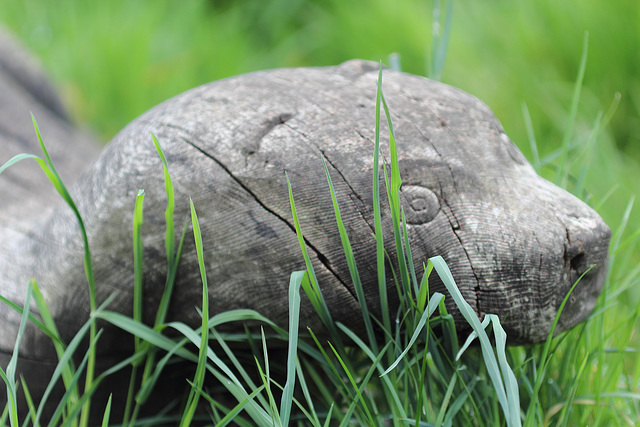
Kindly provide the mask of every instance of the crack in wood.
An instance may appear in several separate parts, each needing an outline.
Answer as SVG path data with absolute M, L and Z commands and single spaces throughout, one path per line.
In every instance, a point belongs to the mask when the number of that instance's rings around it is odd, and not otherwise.
M 252 197 L 259 206 L 282 222 L 292 230 L 296 234 L 295 226 L 269 207 L 244 183 L 237 177 L 233 173 L 226 165 L 214 156 L 203 149 L 200 146 L 189 139 L 182 136 L 179 138 L 212 160 L 220 167 L 245 191 Z M 307 238 L 303 236 L 304 243 L 310 248 L 327 271 L 329 271 L 357 302 L 356 295 L 340 277 L 332 267 L 330 262 L 326 256 L 312 244 Z M 170 125 L 169 127 L 180 130 L 186 134 L 191 136 L 188 130 L 175 125 Z M 199 140 L 196 136 L 195 140 Z

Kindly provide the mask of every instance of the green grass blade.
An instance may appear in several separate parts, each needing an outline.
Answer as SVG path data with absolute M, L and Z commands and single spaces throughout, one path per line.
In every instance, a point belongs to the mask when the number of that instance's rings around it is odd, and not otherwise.
M 306 242 L 302 233 L 296 208 L 291 185 L 288 175 L 285 173 L 288 187 L 289 199 L 296 233 L 303 256 L 307 270 L 309 274 L 309 285 L 303 288 L 314 308 L 329 331 L 333 340 L 340 349 L 344 347 L 337 331 L 331 315 L 325 302 L 314 271 L 306 246 Z
M 133 219 L 133 248 L 134 270 L 133 314 L 133 319 L 137 322 L 142 322 L 143 312 L 143 275 L 144 271 L 143 262 L 143 244 L 141 230 L 143 222 L 144 190 L 140 188 L 135 200 Z M 123 419 L 123 425 L 133 424 L 132 413 L 135 419 L 137 410 L 134 406 L 135 388 L 138 381 L 138 367 L 141 360 L 137 360 L 133 366 L 129 381 L 129 385 Z M 136 352 L 140 350 L 142 344 L 138 337 L 134 336 L 134 347 Z
M 0 377 L 3 381 L 5 383 L 8 402 L 6 404 L 5 409 L 3 412 L 3 418 L 8 417 L 12 427 L 19 426 L 19 421 L 17 409 L 17 402 L 15 380 L 8 376 L 6 372 L 0 367 Z
M 458 376 L 454 373 L 451 377 L 447 388 L 444 396 L 442 400 L 438 414 L 436 420 L 434 424 L 438 426 L 442 425 L 444 419 L 447 413 L 447 408 L 454 390 L 454 388 L 458 378 Z
M 29 154 L 18 154 L 6 162 L 1 166 L 0 167 L 0 174 L 13 165 L 23 160 L 30 159 L 35 159 L 33 160 L 39 159 L 37 156 Z
M 362 396 L 365 394 L 365 390 L 384 355 L 384 353 L 379 353 L 376 359 L 374 359 L 371 365 L 362 379 L 359 380 L 360 384 L 358 387 L 357 392 L 358 396 Z M 351 402 L 345 414 L 342 424 L 346 426 L 347 421 L 351 419 L 359 401 L 359 399 Z M 379 412 L 376 407 L 374 399 L 369 399 L 371 410 L 375 415 L 375 419 L 379 418 Z M 396 406 L 392 407 L 392 412 L 396 412 L 399 407 Z M 385 395 L 389 394 L 390 389 L 385 389 Z M 394 419 L 400 418 L 394 413 Z M 363 422 L 367 422 L 364 419 Z
M 340 210 L 331 178 L 324 156 L 323 163 L 333 203 L 334 213 L 336 220 L 343 249 L 348 266 L 352 281 L 360 307 L 362 312 L 362 316 L 369 342 L 373 349 L 377 352 L 377 344 L 370 315 L 367 304 L 355 259 L 350 241 L 345 228 L 341 217 Z
M 170 338 L 165 336 L 151 328 L 145 325 L 135 321 L 129 317 L 120 313 L 108 311 L 96 312 L 94 317 L 98 319 L 103 319 L 125 331 L 133 335 L 138 336 L 141 340 L 149 342 L 152 345 L 166 351 L 172 351 L 176 343 Z M 196 362 L 197 358 L 192 352 L 184 349 L 175 352 L 178 356 L 192 362 Z
M 472 331 L 467 338 L 465 342 L 456 354 L 455 361 L 459 361 L 466 350 L 470 347 L 474 340 L 478 338 L 478 334 L 474 331 Z M 492 318 L 486 315 L 481 324 L 482 329 L 486 329 L 489 324 Z
M 247 371 L 246 367 L 238 360 L 235 353 L 226 343 L 222 336 L 216 331 L 212 321 L 210 321 L 210 331 L 213 338 L 222 349 L 229 359 L 233 366 L 240 375 L 246 386 L 247 390 L 254 390 L 258 387 L 254 382 L 252 377 Z M 268 404 L 262 395 L 259 394 L 255 397 L 259 400 L 256 402 L 266 408 Z
M 331 415 L 333 411 L 334 406 L 333 403 L 331 404 L 326 417 L 325 422 L 323 426 L 325 427 L 329 427 L 332 418 Z
M 30 321 L 51 339 L 59 360 L 61 359 L 66 349 L 65 345 L 62 341 L 54 321 L 52 317 L 36 282 L 32 278 L 31 282 L 33 298 L 38 308 L 41 318 L 37 318 L 28 311 L 27 314 Z M 70 360 L 63 367 L 62 375 L 65 388 L 69 389 L 75 368 L 72 360 Z M 7 305 L 22 315 L 25 313 L 23 308 L 1 296 L 0 300 Z M 78 395 L 78 389 L 74 386 L 74 393 L 70 399 L 70 403 L 77 399 Z M 32 416 L 35 417 L 35 410 Z
M 326 362 L 324 358 L 321 362 L 313 362 L 306 358 L 301 358 L 302 366 L 304 370 L 305 376 L 309 378 L 311 383 L 313 384 L 314 392 L 324 403 L 329 403 L 334 401 L 334 388 L 333 386 L 340 378 L 334 378 L 334 373 L 331 369 L 330 362 Z
M 569 396 L 566 403 L 563 407 L 562 411 L 559 417 L 561 421 L 558 425 L 567 426 L 569 421 L 569 417 L 575 397 L 577 387 L 588 361 L 589 361 L 591 355 L 586 355 L 583 359 L 578 368 L 577 373 L 573 380 L 573 383 L 569 389 Z
M 49 420 L 48 425 L 53 426 L 58 425 L 60 417 L 63 415 L 63 410 L 67 407 L 72 413 L 74 407 L 81 407 L 82 405 L 77 402 L 69 401 L 73 393 L 73 389 L 80 380 L 88 361 L 89 356 L 93 350 L 101 335 L 102 331 L 99 331 L 96 336 L 95 340 L 91 342 L 88 351 L 84 354 L 83 358 L 70 383 L 70 386 L 59 400 L 58 406 Z M 54 379 L 59 378 L 60 365 L 57 366 L 56 371 L 49 384 L 38 411 L 36 417 L 35 425 L 38 425 L 38 422 L 42 415 L 42 410 L 44 406 L 42 402 L 46 401 L 52 388 L 55 384 Z M 71 343 L 69 347 L 72 349 L 71 357 L 75 352 L 75 343 L 72 347 Z M 91 395 L 92 393 L 85 390 L 85 394 Z M 86 334 L 86 328 L 83 334 Z M 79 340 L 77 343 L 80 344 Z
M 428 320 L 438 307 L 441 301 L 444 297 L 444 295 L 436 291 L 430 298 L 427 308 L 423 313 L 413 334 L 407 346 L 396 360 L 396 361 L 380 375 L 382 376 L 386 375 L 398 365 L 411 348 L 416 341 L 421 335 L 424 327 L 427 323 Z
M 290 204 L 294 221 L 294 225 L 307 270 L 310 276 L 312 289 L 309 297 L 319 315 L 326 316 L 325 321 L 330 324 L 330 315 L 323 312 L 323 308 L 321 302 L 324 300 L 317 284 L 317 278 L 307 250 L 306 245 L 301 229 L 295 205 L 295 202 L 291 185 L 288 175 L 285 173 L 288 187 Z
M 387 192 L 393 225 L 397 259 L 398 260 L 402 289 L 406 295 L 410 295 L 410 290 L 409 269 L 407 263 L 401 228 L 401 220 L 402 216 L 399 193 L 402 183 L 400 173 L 396 140 L 391 115 L 382 90 L 381 81 L 378 81 L 378 88 L 382 105 L 386 115 L 389 132 L 389 137 L 391 161 L 391 174 L 390 181 L 387 180 Z M 385 166 L 385 180 L 387 177 Z
M 35 325 L 39 329 L 55 342 L 62 344 L 55 332 L 50 329 L 43 321 L 36 317 L 31 313 L 29 313 L 29 321 Z M 15 311 L 19 314 L 22 315 L 24 311 L 22 307 L 4 297 L 0 296 L 0 302 L 6 305 Z
M 32 279 L 31 281 L 32 285 L 34 300 L 38 309 L 42 321 L 34 322 L 30 317 L 30 320 L 51 338 L 59 357 L 61 356 L 65 349 L 65 345 L 62 340 L 54 320 L 46 303 L 43 295 L 36 281 Z
M 29 419 L 33 423 L 35 423 L 36 406 L 34 402 L 30 392 L 29 387 L 23 377 L 21 377 L 21 381 L 22 389 L 25 399 L 26 404 L 29 411 L 22 425 L 26 425 Z M 0 419 L 0 425 L 4 425 L 3 421 Z
M 422 365 L 419 371 L 418 385 L 427 385 L 427 374 L 429 367 L 429 344 L 431 343 L 430 338 L 432 334 L 430 329 L 430 325 L 428 325 L 427 329 L 422 359 Z M 418 386 L 417 397 L 415 407 L 414 416 L 417 423 L 419 423 L 423 416 L 426 416 L 425 404 L 429 405 L 429 396 L 426 391 L 427 387 L 422 387 Z
M 351 394 L 349 389 L 343 379 L 343 375 L 339 372 L 337 368 L 318 340 L 318 339 L 312 330 L 308 329 L 309 333 L 323 357 L 326 364 L 325 371 L 325 375 L 330 376 L 332 384 L 336 390 L 338 390 L 345 399 L 353 400 L 354 396 Z M 322 383 L 327 378 L 323 377 L 316 383 L 319 388 L 323 388 Z
M 76 205 L 69 193 L 53 164 L 44 143 L 38 126 L 35 117 L 31 115 L 34 127 L 41 149 L 45 157 L 45 161 L 34 156 L 34 160 L 38 163 L 53 185 L 57 192 L 61 195 L 65 202 L 72 210 L 79 225 L 83 241 L 84 253 L 84 267 L 88 285 L 90 309 L 92 313 L 97 309 L 97 305 L 95 289 L 95 284 L 91 256 L 87 234 L 84 222 Z M 85 378 L 85 389 L 89 389 L 94 378 L 95 362 L 95 352 L 89 355 L 88 365 Z M 86 405 L 83 409 L 81 423 L 87 425 L 90 409 L 90 401 L 87 401 Z M 95 324 L 90 327 L 90 341 L 94 340 L 97 332 Z
M 382 81 L 378 80 L 378 88 L 380 95 L 381 102 L 387 118 L 387 122 L 389 130 L 390 155 L 391 157 L 391 191 L 390 196 L 395 197 L 399 192 L 402 183 L 399 171 L 399 167 L 397 147 L 394 130 L 392 122 L 391 115 L 382 90 Z M 397 203 L 398 211 L 399 213 L 399 203 Z
M 241 382 L 225 363 L 207 346 L 204 347 L 205 355 L 210 360 L 238 387 L 242 390 L 245 390 Z M 200 347 L 202 342 L 202 330 L 195 331 L 183 323 L 173 322 L 168 325 L 182 334 L 197 347 Z M 200 358 L 193 361 L 201 360 Z M 176 354 L 180 354 L 180 352 L 176 352 Z
M 566 187 L 566 180 L 569 173 L 567 169 L 568 162 L 568 158 L 571 142 L 573 136 L 580 96 L 586 68 L 588 47 L 588 32 L 584 32 L 583 47 L 578 75 L 574 88 L 571 106 L 561 147 L 561 157 L 559 161 L 559 171 L 555 183 L 562 187 Z
M 561 314 L 566 304 L 574 290 L 583 277 L 592 269 L 590 268 L 578 278 L 578 279 L 572 286 L 567 294 L 564 298 L 558 310 L 539 358 L 539 363 L 537 369 L 538 374 L 535 382 L 532 396 L 532 400 L 529 405 L 529 409 L 526 414 L 524 422 L 524 426 L 531 426 L 535 422 L 533 418 L 535 415 L 534 408 L 537 406 L 540 390 L 544 381 L 550 360 L 550 351 L 553 340 L 553 337 Z
M 507 396 L 507 401 L 510 409 L 509 413 L 511 417 L 510 425 L 520 425 L 520 404 L 518 384 L 516 377 L 507 360 L 506 353 L 506 345 L 507 335 L 500 323 L 498 316 L 494 315 L 486 315 L 491 319 L 494 335 L 497 355 Z
M 334 346 L 330 342 L 329 344 L 334 354 L 334 355 L 340 364 L 349 381 L 349 382 L 355 391 L 357 396 L 357 400 L 359 401 L 364 412 L 369 425 L 373 425 L 375 424 L 368 404 L 351 372 L 341 356 Z
M 136 402 L 141 404 L 147 401 L 157 382 L 160 378 L 165 368 L 174 356 L 179 350 L 184 350 L 183 347 L 187 344 L 187 340 L 184 339 L 174 344 L 174 345 L 167 353 L 149 368 L 149 372 L 145 376 L 145 380 L 141 385 L 136 396 Z
M 616 259 L 616 255 L 623 246 L 621 242 L 622 237 L 627 227 L 635 201 L 635 196 L 631 196 L 620 219 L 619 224 L 616 230 L 611 239 L 610 246 L 610 252 L 612 256 L 610 258 L 609 267 L 611 268 Z
M 392 375 L 386 375 L 384 372 L 384 368 L 381 363 L 380 355 L 384 354 L 395 343 L 388 341 L 377 356 L 372 351 L 360 338 L 344 325 L 338 323 L 338 327 L 358 346 L 371 361 L 373 366 L 375 366 L 379 373 L 385 387 L 385 391 L 388 391 L 392 393 L 386 395 L 390 397 L 389 401 L 393 402 L 395 408 L 399 410 L 402 418 L 407 416 L 401 411 L 405 410 L 398 392 L 396 392 L 397 388 L 395 383 L 388 378 Z
M 20 342 L 25 330 L 29 316 L 32 293 L 32 282 L 28 281 L 27 290 L 25 296 L 25 301 L 16 339 L 12 355 L 6 369 L 6 373 L 15 385 L 15 376 L 17 367 L 18 357 Z
M 413 257 L 410 246 L 409 235 L 407 228 L 406 219 L 404 209 L 401 209 L 401 217 L 402 221 L 401 224 L 403 233 L 402 234 L 404 238 L 404 247 L 406 251 L 407 267 L 408 265 L 411 280 L 415 294 L 416 302 L 419 292 L 419 284 L 417 280 L 417 276 L 415 271 L 415 267 L 413 263 Z M 412 294 L 408 294 L 407 297 L 411 298 Z
M 7 402 L 9 413 L 9 419 L 12 426 L 18 426 L 19 424 L 17 409 L 17 396 L 16 372 L 17 366 L 20 342 L 23 336 L 29 316 L 31 296 L 32 294 L 32 284 L 31 280 L 28 284 L 22 315 L 15 342 L 13 352 L 5 371 L 0 368 L 0 376 L 5 383 L 8 402 Z
M 523 116 L 531 150 L 533 158 L 532 163 L 534 170 L 538 173 L 540 173 L 541 167 L 541 163 L 538 151 L 538 146 L 537 144 L 531 116 L 526 103 L 523 102 L 522 105 Z
M 385 258 L 384 239 L 382 230 L 380 189 L 380 119 L 382 72 L 382 66 L 379 67 L 376 100 L 375 127 L 375 138 L 373 168 L 373 179 L 372 183 L 374 219 L 374 230 L 376 242 L 376 261 L 377 267 L 378 289 L 380 300 L 383 327 L 386 332 L 391 333 L 391 324 L 389 310 L 385 269 Z
M 97 307 L 95 296 L 95 283 L 93 275 L 93 271 L 86 229 L 82 218 L 76 205 L 59 175 L 52 162 L 42 139 L 35 117 L 32 114 L 32 119 L 35 131 L 42 151 L 45 157 L 45 161 L 34 156 L 34 160 L 39 164 L 55 188 L 62 197 L 67 205 L 71 208 L 75 215 L 80 227 L 84 245 L 84 266 L 89 286 L 91 310 L 95 310 Z
M 175 199 L 173 185 L 169 172 L 166 158 L 159 142 L 155 135 L 151 132 L 152 139 L 157 152 L 163 164 L 165 187 L 165 192 L 167 196 L 167 206 L 165 212 L 166 233 L 165 236 L 165 245 L 167 260 L 167 265 L 172 266 L 175 254 L 175 248 L 174 223 L 173 216 L 175 208 Z
M 270 320 L 256 311 L 251 309 L 236 309 L 220 313 L 210 318 L 209 323 L 210 329 L 230 322 L 237 322 L 256 321 L 269 326 L 283 336 L 287 335 L 286 331 L 278 326 Z
M 429 285 L 428 280 L 433 269 L 432 263 L 429 263 L 425 266 L 423 262 L 423 275 L 419 287 L 416 300 L 416 304 L 419 314 L 423 312 L 425 308 L 429 294 Z
M 301 364 L 297 359 L 296 364 L 297 377 L 306 403 L 309 410 L 309 418 L 314 426 L 320 426 L 321 424 L 320 420 L 314 406 L 314 401 L 311 395 L 310 390 L 305 379 L 305 370 L 304 372 Z
M 588 201 L 586 195 L 585 197 L 587 175 L 591 166 L 592 154 L 595 150 L 594 147 L 600 133 L 602 117 L 602 113 L 598 113 L 584 151 L 584 159 L 581 164 L 574 186 L 573 194 L 583 200 Z
M 208 301 L 208 289 L 202 242 L 201 232 L 197 215 L 193 202 L 190 200 L 191 215 L 195 242 L 202 283 L 202 321 L 201 338 L 199 348 L 198 362 L 191 392 L 188 399 L 187 408 L 180 423 L 181 427 L 190 425 L 196 410 L 200 396 L 200 389 L 203 387 L 206 369 L 207 352 L 210 350 L 208 345 L 209 329 L 208 322 L 209 318 Z
M 178 264 L 182 250 L 186 235 L 187 227 L 187 221 L 185 223 L 173 265 L 169 266 L 165 286 L 157 312 L 156 311 L 155 327 L 158 328 L 164 323 L 171 299 Z M 150 392 L 153 388 L 158 378 L 159 377 L 151 378 L 155 360 L 155 353 L 151 353 L 146 361 L 141 382 L 141 387 L 136 397 L 137 404 L 144 404 L 146 401 Z
M 271 374 L 270 361 L 268 352 L 266 339 L 263 328 L 261 328 L 261 339 L 263 356 L 264 366 L 264 372 L 258 363 L 257 366 L 263 381 L 268 398 L 270 415 L 273 425 L 279 427 L 283 426 L 281 422 L 281 418 L 279 412 L 274 395 L 271 388 L 274 384 L 278 385 L 271 378 Z
M 474 385 L 472 385 L 467 393 L 462 393 L 449 405 L 449 409 L 446 413 L 443 421 L 443 425 L 448 426 L 452 426 L 456 415 L 460 412 L 465 402 L 467 402 L 470 398 L 471 392 L 473 391 Z M 477 410 L 476 413 L 480 413 Z
M 141 189 L 136 196 L 133 220 L 133 247 L 134 269 L 134 285 L 133 318 L 135 321 L 142 322 L 143 308 L 143 245 L 141 233 L 141 229 L 143 221 L 143 209 L 145 192 Z M 139 340 L 136 338 L 136 350 L 138 350 Z
M 155 325 L 160 325 L 165 321 L 172 295 L 179 262 L 187 232 L 188 222 L 185 222 L 177 250 L 173 259 L 173 263 L 169 267 L 164 291 L 156 314 Z
M 456 284 L 447 265 L 441 256 L 431 258 L 431 261 L 462 315 L 477 334 L 480 342 L 485 364 L 490 378 L 494 387 L 496 395 L 504 413 L 509 426 L 516 426 L 520 425 L 519 410 L 517 414 L 511 414 L 511 406 L 508 399 L 503 382 L 500 368 L 489 339 L 481 323 L 472 307 L 465 301 Z
M 453 11 L 453 0 L 445 0 L 446 6 L 446 10 L 444 18 L 444 25 L 442 24 L 441 9 L 441 0 L 436 0 L 433 4 L 432 40 L 431 59 L 428 73 L 428 77 L 435 80 L 440 80 L 442 76 L 448 45 L 452 23 Z
M 237 415 L 242 411 L 247 404 L 251 401 L 264 389 L 264 385 L 261 385 L 254 390 L 248 397 L 244 399 L 240 402 L 232 409 L 226 413 L 225 417 L 220 420 L 216 425 L 216 427 L 223 427 L 232 422 Z
M 112 302 L 116 295 L 114 293 L 101 304 L 87 321 L 83 324 L 64 351 L 53 373 L 40 401 L 40 405 L 36 414 L 36 421 L 33 425 L 38 425 L 38 422 L 42 416 L 45 404 L 53 391 L 53 388 L 60 377 L 70 364 L 74 355 L 85 339 L 85 335 L 89 332 L 89 348 L 85 355 L 86 365 L 88 367 L 89 362 L 95 353 L 95 346 L 99 336 L 99 332 L 91 338 L 91 332 L 92 326 L 95 326 L 95 318 L 99 316 L 108 305 Z M 75 370 L 74 375 L 69 384 L 67 392 L 69 396 L 74 396 L 75 385 L 79 378 L 79 370 Z M 79 397 L 77 402 L 69 401 L 70 405 L 74 405 L 82 402 L 87 402 L 87 397 Z M 94 389 L 95 384 L 92 379 L 91 387 L 84 389 L 84 395 L 89 394 L 89 390 Z
M 303 281 L 308 280 L 308 273 L 306 272 L 295 272 L 291 275 L 289 291 L 289 342 L 287 360 L 287 378 L 281 399 L 280 414 L 281 424 L 288 427 L 292 405 L 296 376 L 297 345 L 298 339 L 300 302 L 300 288 Z
M 112 399 L 112 395 L 110 395 L 107 402 L 103 416 L 102 425 L 102 427 L 108 427 L 111 408 Z
M 32 279 L 34 301 L 35 301 L 42 320 L 50 332 L 52 340 L 58 359 L 60 361 L 67 348 L 61 338 L 54 320 L 46 303 L 37 283 Z M 73 360 L 69 360 L 62 368 L 62 378 L 66 389 L 69 390 L 71 386 L 71 382 L 75 372 L 75 368 Z M 73 402 L 77 400 L 79 395 L 79 391 L 76 384 L 73 388 L 69 401 Z

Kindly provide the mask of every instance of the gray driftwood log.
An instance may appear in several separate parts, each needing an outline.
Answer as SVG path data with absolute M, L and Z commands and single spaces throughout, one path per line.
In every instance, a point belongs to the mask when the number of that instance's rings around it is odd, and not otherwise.
M 327 161 L 364 285 L 369 309 L 380 317 L 376 275 L 371 184 L 377 63 L 351 61 L 336 67 L 269 70 L 235 77 L 198 87 L 163 103 L 135 120 L 113 139 L 89 167 L 93 146 L 72 130 L 54 105 L 32 94 L 33 80 L 23 82 L 0 74 L 0 93 L 6 94 L 0 104 L 1 162 L 20 151 L 37 152 L 27 110 L 33 110 L 63 175 L 72 180 L 85 170 L 71 191 L 86 221 L 93 256 L 99 302 L 118 291 L 113 308 L 131 314 L 133 282 L 132 223 L 134 200 L 139 189 L 145 189 L 144 257 L 145 319 L 152 321 L 165 281 L 164 212 L 166 204 L 162 166 L 149 134 L 155 132 L 165 151 L 176 192 L 176 222 L 181 225 L 189 216 L 189 196 L 194 200 L 202 229 L 212 314 L 235 308 L 253 308 L 281 325 L 287 325 L 287 289 L 290 272 L 305 268 L 293 227 L 285 176 L 288 172 L 308 247 L 326 300 L 335 319 L 358 329 L 361 315 L 339 239 L 321 159 Z M 419 274 L 428 257 L 443 255 L 468 303 L 480 314 L 499 314 L 512 344 L 544 341 L 560 303 L 578 277 L 595 264 L 575 290 L 561 318 L 559 330 L 570 328 L 589 316 L 604 282 L 610 230 L 591 208 L 563 190 L 540 178 L 508 137 L 490 110 L 474 97 L 446 85 L 404 73 L 385 71 L 383 89 L 393 116 L 403 180 L 402 195 L 411 247 Z M 37 279 L 66 340 L 71 338 L 90 313 L 79 229 L 68 207 L 53 203 L 54 193 L 36 167 L 19 165 L 0 177 L 0 287 L 2 294 L 21 304 L 29 277 Z M 181 261 L 169 318 L 197 325 L 201 286 L 193 240 L 189 234 Z M 55 359 L 48 338 L 30 328 L 20 351 L 26 359 L 42 361 Z M 20 316 L 1 305 L 0 351 L 6 360 L 13 347 Z M 117 330 L 108 327 L 99 344 L 102 359 L 115 358 L 131 344 Z M 300 324 L 321 332 L 321 322 L 308 302 L 303 298 Z M 394 254 L 390 217 L 385 203 L 383 224 L 388 252 Z M 398 303 L 393 281 L 388 279 L 392 307 Z M 439 280 L 432 280 L 430 290 L 447 293 Z M 458 316 L 449 298 L 449 309 Z

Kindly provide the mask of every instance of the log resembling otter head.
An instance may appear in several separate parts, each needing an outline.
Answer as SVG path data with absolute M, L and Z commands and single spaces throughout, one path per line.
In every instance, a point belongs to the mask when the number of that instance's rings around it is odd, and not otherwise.
M 304 268 L 290 210 L 285 171 L 291 182 L 301 225 L 323 294 L 334 319 L 357 329 L 362 317 L 342 250 L 322 162 L 326 158 L 371 312 L 380 317 L 372 198 L 372 176 L 377 63 L 351 61 L 336 67 L 268 70 L 235 77 L 201 86 L 158 105 L 122 130 L 78 180 L 72 192 L 86 223 L 92 250 L 99 302 L 118 291 L 112 308 L 131 314 L 133 286 L 132 221 L 134 200 L 139 189 L 146 190 L 143 232 L 145 252 L 145 319 L 152 321 L 165 282 L 164 211 L 166 204 L 162 165 L 149 136 L 156 134 L 165 152 L 176 193 L 176 224 L 188 219 L 190 196 L 199 214 L 209 286 L 210 313 L 236 308 L 253 308 L 282 326 L 287 324 L 289 273 Z M 479 314 L 498 314 L 511 343 L 535 343 L 546 339 L 559 306 L 574 283 L 582 276 L 560 318 L 559 330 L 565 330 L 586 319 L 595 305 L 606 275 L 610 230 L 597 213 L 580 200 L 540 177 L 508 137 L 488 107 L 470 95 L 446 85 L 404 73 L 385 70 L 383 88 L 393 119 L 403 184 L 400 190 L 413 259 L 419 276 L 427 258 L 438 255 L 445 259 L 465 299 Z M 20 304 L 28 277 L 36 277 L 66 339 L 89 317 L 89 306 L 80 235 L 75 220 L 65 205 L 38 211 L 37 220 L 25 215 L 15 220 L 21 227 L 0 227 L 0 289 Z M 187 239 L 180 263 L 169 319 L 199 325 L 200 276 L 193 239 Z M 11 352 L 20 316 L 0 305 L 5 332 L 0 333 L 0 352 Z M 33 329 L 26 336 L 21 354 L 31 358 L 54 356 L 44 338 Z M 308 301 L 302 301 L 300 326 L 321 330 L 322 324 Z M 388 253 L 395 254 L 391 219 L 383 190 L 383 227 Z M 102 342 L 118 343 L 121 332 L 113 329 L 103 335 Z M 439 279 L 433 278 L 429 291 L 447 293 Z M 387 280 L 389 298 L 398 305 L 394 281 Z M 65 156 L 77 156 L 74 146 L 65 147 Z M 449 311 L 461 318 L 449 298 Z M 65 141 L 44 141 L 60 147 Z
M 337 67 L 272 70 L 235 77 L 199 87 L 161 104 L 133 122 L 108 146 L 86 179 L 79 183 L 94 243 L 97 267 L 111 287 L 120 287 L 124 306 L 130 299 L 131 256 L 131 204 L 139 188 L 146 189 L 146 216 L 148 250 L 149 275 L 162 284 L 164 192 L 160 162 L 148 135 L 153 131 L 162 143 L 177 190 L 177 218 L 187 218 L 188 196 L 192 197 L 201 218 L 208 274 L 211 278 L 209 292 L 214 312 L 232 308 L 253 308 L 282 324 L 287 323 L 287 274 L 304 267 L 293 225 L 284 171 L 288 173 L 304 233 L 327 303 L 336 319 L 352 326 L 361 316 L 339 238 L 321 158 L 326 158 L 363 282 L 369 307 L 375 314 L 379 307 L 373 234 L 372 175 L 377 64 L 354 60 Z M 588 270 L 572 295 L 559 324 L 562 331 L 585 319 L 593 308 L 606 274 L 610 231 L 598 215 L 583 202 L 538 176 L 485 105 L 459 90 L 416 76 L 388 71 L 384 73 L 383 89 L 393 116 L 403 186 L 401 190 L 412 253 L 418 272 L 429 257 L 440 255 L 446 260 L 463 294 L 479 316 L 489 313 L 499 314 L 511 342 L 530 343 L 545 340 L 559 306 L 574 282 Z M 200 293 L 195 253 L 191 247 L 184 254 L 174 304 L 174 317 L 198 322 L 193 306 Z M 302 324 L 320 329 L 319 320 L 309 305 L 304 307 Z M 382 217 L 388 253 L 394 253 L 390 216 Z M 64 271 L 78 271 L 79 287 L 84 282 L 79 265 Z M 396 294 L 394 280 L 388 280 L 390 299 Z M 429 290 L 446 292 L 436 279 Z M 117 259 L 121 268 L 114 274 L 111 259 Z

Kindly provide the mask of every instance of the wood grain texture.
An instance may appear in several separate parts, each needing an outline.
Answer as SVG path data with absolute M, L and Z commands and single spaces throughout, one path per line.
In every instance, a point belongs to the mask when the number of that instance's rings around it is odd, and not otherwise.
M 132 220 L 134 202 L 138 189 L 145 189 L 145 319 L 152 321 L 165 281 L 164 210 L 166 204 L 161 163 L 149 135 L 156 134 L 165 152 L 176 191 L 176 222 L 179 227 L 188 217 L 188 201 L 191 196 L 200 217 L 209 285 L 210 312 L 214 314 L 233 308 L 252 308 L 286 327 L 288 314 L 287 293 L 289 273 L 305 268 L 293 226 L 285 177 L 289 174 L 304 235 L 326 300 L 335 319 L 362 332 L 361 315 L 341 247 L 321 159 L 326 159 L 364 286 L 369 309 L 376 316 L 381 316 L 377 286 L 371 186 L 377 69 L 378 64 L 355 60 L 336 67 L 269 70 L 235 77 L 201 86 L 160 104 L 131 123 L 116 136 L 72 188 L 87 225 L 94 263 L 99 301 L 117 292 L 114 309 L 130 314 L 133 285 Z M 577 278 L 595 264 L 579 284 L 561 318 L 560 329 L 565 330 L 588 317 L 601 290 L 607 268 L 609 228 L 591 208 L 563 190 L 540 178 L 508 137 L 487 106 L 460 90 L 416 76 L 385 70 L 383 89 L 393 116 L 403 185 L 401 193 L 416 270 L 431 256 L 443 255 L 468 303 L 480 314 L 498 313 L 512 344 L 544 341 L 561 301 Z M 28 277 L 36 277 L 67 340 L 87 318 L 89 308 L 78 229 L 67 207 L 60 205 L 38 221 L 20 221 L 27 238 L 0 227 L 0 288 L 18 302 Z M 197 325 L 201 286 L 193 240 L 189 235 L 181 261 L 169 318 Z M 0 176 L 2 195 L 12 200 L 19 196 L 8 186 L 17 180 L 28 188 L 18 197 L 49 202 L 52 191 L 35 183 L 37 171 L 16 166 L 11 177 Z M 80 139 L 44 136 L 51 146 L 65 142 L 64 170 L 75 178 L 89 157 L 80 147 Z M 31 330 L 22 353 L 32 359 L 52 356 L 42 336 Z M 10 351 L 18 318 L 0 306 L 0 316 L 9 332 L 0 332 L 0 351 Z M 117 330 L 107 330 L 101 341 L 105 357 L 128 347 Z M 322 326 L 308 301 L 303 297 L 300 325 L 322 333 Z M 383 224 L 386 246 L 395 264 L 391 221 L 383 192 Z M 2 200 L 0 220 L 18 215 Z M 34 149 L 15 137 L 7 143 L 24 151 Z M 394 308 L 399 300 L 391 277 L 388 294 Z M 432 280 L 430 291 L 447 293 L 440 280 Z M 52 131 L 56 124 L 42 123 L 43 131 Z M 448 309 L 462 320 L 449 298 Z M 457 322 L 462 333 L 468 330 L 463 321 Z

